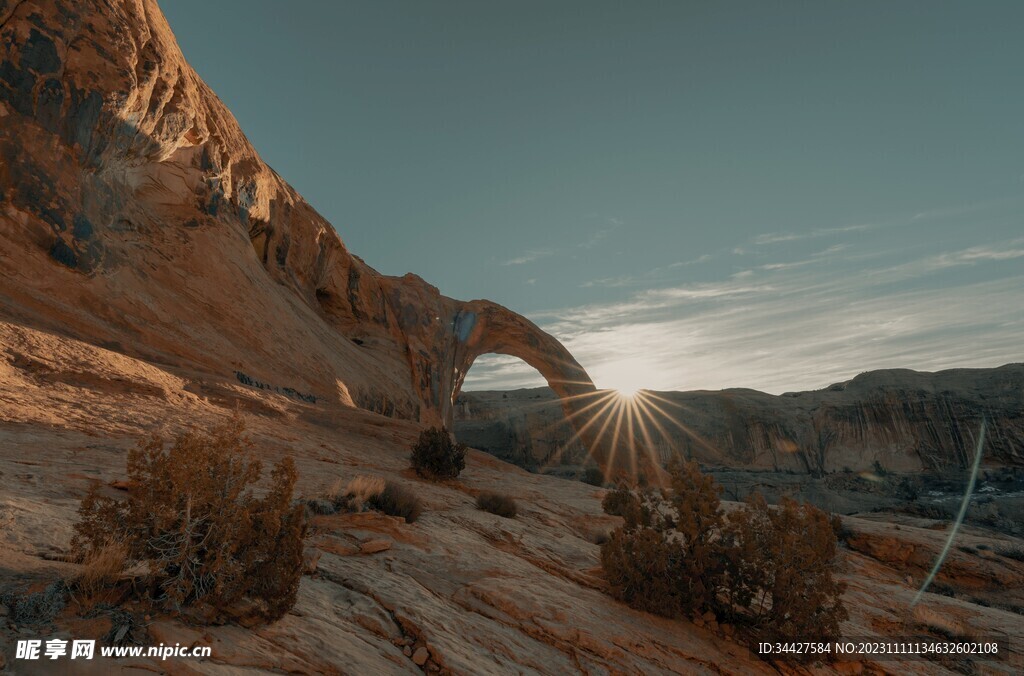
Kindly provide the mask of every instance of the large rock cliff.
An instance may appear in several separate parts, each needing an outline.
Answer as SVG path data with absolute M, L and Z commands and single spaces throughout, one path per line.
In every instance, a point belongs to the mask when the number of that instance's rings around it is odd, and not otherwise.
M 353 406 L 426 423 L 450 422 L 452 401 L 474 359 L 484 352 L 515 354 L 538 369 L 566 397 L 594 390 L 587 374 L 557 341 L 522 317 L 490 301 L 455 301 L 414 275 L 384 277 L 348 251 L 336 231 L 258 156 L 229 112 L 186 62 L 154 1 L 0 0 L 0 277 L 0 315 L 26 325 L 60 333 L 193 374 L 199 389 L 230 381 L 281 392 L 304 401 Z
M 965 467 L 971 464 L 982 419 L 988 423 L 983 460 L 988 465 L 1024 465 L 1024 364 L 1010 364 L 996 369 L 960 369 L 929 373 L 900 370 L 872 371 L 819 391 L 788 393 L 778 396 L 750 390 L 639 393 L 635 418 L 646 423 L 652 446 L 664 462 L 678 452 L 714 466 L 820 473 L 871 470 L 877 464 L 894 472 Z M 547 464 L 582 464 L 587 453 L 566 424 L 553 396 L 544 388 L 511 392 L 465 392 L 457 402 L 455 429 L 460 440 L 529 468 Z

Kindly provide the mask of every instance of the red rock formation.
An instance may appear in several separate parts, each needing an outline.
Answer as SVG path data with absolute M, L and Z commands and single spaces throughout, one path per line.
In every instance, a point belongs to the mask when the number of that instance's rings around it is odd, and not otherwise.
M 232 379 L 313 402 L 338 402 L 431 424 L 452 422 L 452 402 L 476 356 L 491 351 L 518 356 L 539 370 L 557 393 L 567 397 L 593 391 L 592 380 L 561 344 L 524 318 L 489 301 L 460 302 L 446 297 L 415 275 L 384 277 L 349 252 L 333 228 L 260 159 L 226 108 L 186 63 L 161 12 L 152 0 L 0 2 L 3 48 L 0 54 L 0 235 L 4 273 L 0 311 L 6 316 L 194 373 L 198 382 Z

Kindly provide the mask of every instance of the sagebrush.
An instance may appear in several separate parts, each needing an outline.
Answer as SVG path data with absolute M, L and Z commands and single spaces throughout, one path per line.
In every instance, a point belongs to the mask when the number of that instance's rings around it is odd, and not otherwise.
M 154 436 L 128 453 L 127 468 L 130 488 L 126 500 L 103 496 L 95 486 L 81 502 L 73 547 L 86 562 L 115 547 L 123 547 L 125 564 L 144 563 L 150 575 L 150 600 L 163 608 L 203 622 L 221 622 L 230 620 L 269 621 L 282 617 L 294 604 L 302 571 L 302 551 L 306 525 L 303 505 L 291 502 L 297 475 L 293 461 L 287 457 L 274 466 L 265 492 L 256 490 L 262 474 L 262 464 L 252 456 L 254 444 L 245 436 L 242 422 L 238 418 L 205 432 L 195 431 L 179 435 L 169 447 L 162 437 Z

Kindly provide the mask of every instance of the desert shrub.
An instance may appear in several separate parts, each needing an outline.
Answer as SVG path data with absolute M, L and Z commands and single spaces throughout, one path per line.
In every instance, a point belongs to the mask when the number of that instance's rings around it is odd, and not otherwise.
M 372 508 L 392 516 L 403 517 L 408 524 L 416 521 L 422 512 L 420 500 L 413 491 L 401 485 L 388 480 L 384 485 L 384 489 L 375 496 L 369 498 L 368 503 Z
M 854 530 L 850 528 L 847 522 L 841 517 L 837 515 L 832 515 L 830 521 L 834 535 L 839 543 L 847 543 L 856 534 Z
M 360 475 L 349 481 L 343 490 L 338 489 L 340 482 L 332 489 L 324 500 L 330 503 L 334 511 L 362 512 L 368 510 L 376 510 L 392 516 L 403 517 L 408 524 L 414 522 L 422 513 L 421 501 L 411 490 L 397 483 L 379 477 Z
M 784 498 L 777 509 L 770 508 L 759 493 L 749 496 L 744 509 L 736 510 L 727 517 L 722 540 L 726 573 L 723 581 L 724 613 L 739 618 L 759 640 L 791 640 L 809 636 L 819 639 L 834 639 L 840 636 L 839 624 L 848 617 L 840 599 L 846 586 L 833 578 L 833 562 L 838 548 L 834 528 L 828 515 L 816 507 Z
M 341 497 L 347 504 L 349 508 L 355 511 L 363 511 L 364 507 L 369 507 L 369 503 L 383 493 L 387 485 L 383 478 L 374 476 L 360 475 L 349 481 Z
M 517 514 L 517 508 L 515 500 L 511 497 L 507 495 L 490 491 L 483 491 L 477 496 L 476 505 L 480 509 L 505 518 L 514 518 Z
M 670 489 L 658 492 L 617 489 L 606 494 L 603 504 L 608 513 L 623 516 L 624 522 L 601 547 L 601 561 L 612 595 L 639 609 L 673 618 L 710 612 L 741 625 L 752 640 L 782 640 L 813 636 L 823 638 L 839 637 L 839 625 L 847 616 L 840 599 L 845 587 L 833 579 L 833 563 L 837 551 L 835 525 L 826 513 L 811 506 L 784 499 L 779 509 L 770 508 L 759 494 L 751 497 L 743 508 L 723 517 L 719 502 L 720 488 L 692 462 L 670 468 Z
M 467 447 L 463 444 L 454 442 L 446 428 L 435 427 L 422 431 L 417 442 L 412 449 L 411 460 L 412 467 L 420 476 L 431 479 L 443 479 L 457 477 L 465 467 L 465 458 Z
M 920 494 L 920 488 L 917 480 L 909 477 L 902 477 L 896 487 L 896 495 L 901 499 L 913 502 L 919 498 Z
M 998 555 L 1018 561 L 1024 562 L 1024 546 L 1017 544 L 1013 544 L 1009 545 L 999 546 L 994 550 Z
M 583 476 L 581 478 L 582 482 L 593 486 L 600 487 L 604 485 L 605 479 L 603 471 L 598 467 L 589 467 L 584 470 Z
M 62 580 L 57 580 L 46 586 L 43 590 L 36 592 L 19 592 L 10 590 L 0 595 L 0 604 L 8 608 L 11 621 L 18 625 L 50 625 L 54 619 L 67 605 L 68 597 L 68 585 Z
M 322 515 L 328 515 L 335 514 L 337 510 L 336 504 L 331 500 L 323 498 L 312 498 L 305 501 L 308 508 L 313 514 Z
M 602 564 L 613 595 L 636 608 L 671 617 L 687 615 L 713 607 L 721 575 L 721 556 L 716 544 L 721 528 L 722 518 L 719 506 L 719 489 L 712 479 L 701 474 L 697 464 L 693 461 L 674 466 L 670 471 L 672 491 L 635 493 L 620 487 L 606 496 L 606 511 L 624 516 L 624 527 L 614 530 L 601 550 Z
M 651 525 L 651 510 L 642 494 L 634 492 L 623 484 L 605 494 L 602 500 L 602 508 L 608 515 L 624 517 L 627 527 L 646 526 Z
M 127 500 L 102 496 L 95 488 L 82 501 L 73 546 L 87 560 L 115 540 L 125 543 L 127 563 L 143 562 L 149 570 L 153 600 L 168 610 L 187 613 L 198 621 L 215 622 L 236 619 L 248 622 L 274 620 L 283 616 L 295 601 L 302 569 L 302 542 L 305 532 L 304 505 L 291 503 L 296 474 L 293 461 L 287 457 L 273 468 L 268 488 L 260 498 L 254 490 L 262 474 L 261 462 L 252 458 L 253 443 L 245 437 L 240 419 L 213 428 L 209 433 L 189 432 L 178 436 L 170 448 L 156 435 L 128 453 L 127 466 L 130 488 Z

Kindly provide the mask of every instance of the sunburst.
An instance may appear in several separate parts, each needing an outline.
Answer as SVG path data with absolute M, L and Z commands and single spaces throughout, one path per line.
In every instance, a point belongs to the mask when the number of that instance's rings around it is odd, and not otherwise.
M 642 387 L 623 386 L 610 390 L 598 390 L 562 400 L 575 433 L 548 460 L 549 467 L 559 462 L 565 450 L 579 442 L 587 448 L 587 459 L 599 465 L 609 481 L 625 480 L 631 483 L 645 482 L 655 485 L 663 485 L 665 481 L 664 465 L 674 459 L 689 456 L 670 432 L 673 428 L 683 434 L 693 446 L 714 455 L 718 450 L 684 423 L 688 407 Z

